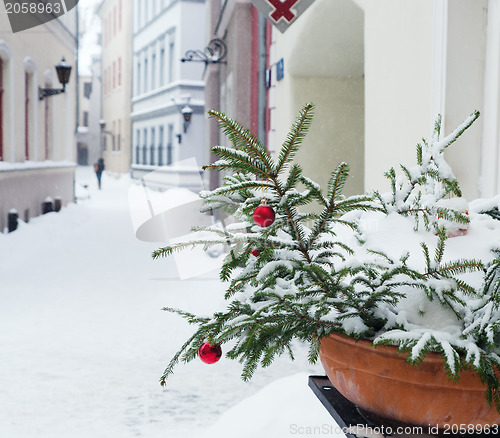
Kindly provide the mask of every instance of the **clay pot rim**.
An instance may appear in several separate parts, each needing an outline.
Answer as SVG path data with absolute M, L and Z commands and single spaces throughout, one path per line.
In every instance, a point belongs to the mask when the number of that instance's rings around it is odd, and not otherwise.
M 382 417 L 417 425 L 466 423 L 475 424 L 500 424 L 500 417 L 495 406 L 486 406 L 485 397 L 486 386 L 481 381 L 479 374 L 471 367 L 466 366 L 459 372 L 457 381 L 453 382 L 449 373 L 445 371 L 445 360 L 440 353 L 431 353 L 412 365 L 406 359 L 408 354 L 400 353 L 397 347 L 384 345 L 374 346 L 372 340 L 350 338 L 340 333 L 333 333 L 320 340 L 320 360 L 329 379 L 341 394 L 359 407 Z M 461 407 L 473 402 L 475 407 L 473 411 L 462 412 Z
M 376 354 L 389 357 L 406 362 L 407 357 L 411 354 L 410 351 L 399 351 L 398 347 L 392 345 L 378 344 L 374 344 L 373 341 L 364 338 L 356 339 L 343 334 L 337 333 L 332 333 L 324 337 L 325 339 L 329 337 L 334 337 L 337 341 L 345 344 L 354 345 L 358 348 L 365 350 L 369 350 L 372 354 Z M 425 361 L 428 363 L 438 363 L 444 367 L 444 359 L 441 354 L 434 352 L 430 352 L 425 355 Z
M 348 346 L 365 352 L 369 355 L 376 355 L 387 361 L 388 365 L 391 362 L 401 363 L 419 370 L 419 376 L 426 375 L 430 380 L 424 381 L 412 373 L 404 377 L 395 378 L 387 375 L 381 375 L 377 372 L 369 369 L 361 368 L 366 373 L 390 380 L 403 381 L 409 384 L 414 384 L 418 383 L 419 386 L 427 386 L 431 387 L 440 386 L 448 387 L 448 383 L 451 379 L 450 375 L 446 371 L 445 360 L 441 354 L 432 352 L 425 355 L 422 360 L 411 363 L 406 360 L 410 352 L 399 352 L 397 347 L 389 345 L 374 345 L 371 340 L 363 339 L 357 340 L 346 335 L 338 333 L 333 333 L 321 339 L 333 338 L 334 342 Z M 464 363 L 462 369 L 457 373 L 456 378 L 462 387 L 466 387 L 471 391 L 481 391 L 483 394 L 486 388 L 477 371 L 471 366 Z M 436 369 L 440 369 L 444 372 L 436 374 Z M 500 372 L 498 376 L 500 379 Z

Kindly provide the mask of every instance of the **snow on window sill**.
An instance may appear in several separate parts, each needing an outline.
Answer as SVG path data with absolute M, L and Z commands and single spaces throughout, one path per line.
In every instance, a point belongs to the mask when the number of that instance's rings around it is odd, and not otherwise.
M 40 169 L 65 168 L 76 167 L 76 163 L 69 161 L 58 161 L 46 160 L 44 161 L 35 161 L 13 162 L 8 162 L 0 161 L 0 172 L 17 171 Z

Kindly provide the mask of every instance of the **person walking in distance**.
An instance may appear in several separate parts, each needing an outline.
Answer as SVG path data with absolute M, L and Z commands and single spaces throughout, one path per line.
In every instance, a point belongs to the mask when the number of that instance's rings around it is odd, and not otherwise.
M 98 182 L 98 187 L 100 191 L 101 188 L 101 181 L 102 173 L 105 167 L 103 158 L 99 158 L 97 162 L 97 163 L 94 164 L 94 168 Z

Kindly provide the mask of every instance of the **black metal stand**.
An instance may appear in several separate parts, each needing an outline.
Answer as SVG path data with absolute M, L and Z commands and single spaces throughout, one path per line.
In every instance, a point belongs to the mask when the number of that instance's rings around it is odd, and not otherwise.
M 459 426 L 440 431 L 435 428 L 409 425 L 379 418 L 362 411 L 338 392 L 326 376 L 309 376 L 309 386 L 333 418 L 340 428 L 348 438 L 369 437 L 427 438 L 451 438 L 455 437 L 468 438 L 492 438 L 500 435 L 500 426 L 493 425 L 486 429 L 480 429 L 482 433 L 470 433 L 466 425 L 462 425 L 462 431 Z

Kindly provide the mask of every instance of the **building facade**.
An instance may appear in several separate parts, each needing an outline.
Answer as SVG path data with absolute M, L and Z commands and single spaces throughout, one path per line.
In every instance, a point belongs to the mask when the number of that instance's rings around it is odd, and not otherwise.
M 316 0 L 283 35 L 273 28 L 273 43 L 270 54 L 274 80 L 270 93 L 272 137 L 283 138 L 298 108 L 307 101 L 316 102 L 316 115 L 309 138 L 299 158 L 307 173 L 318 173 L 320 182 L 326 181 L 329 172 L 340 160 L 351 163 L 351 178 L 346 188 L 348 193 L 359 193 L 365 190 L 389 190 L 389 182 L 384 176 L 385 171 L 402 163 L 409 165 L 415 164 L 415 145 L 424 137 L 429 139 L 438 113 L 443 116 L 443 134 L 447 134 L 476 109 L 483 115 L 446 153 L 446 157 L 459 181 L 466 199 L 489 196 L 500 192 L 500 105 L 499 100 L 500 54 L 500 2 L 496 0 L 382 0 L 375 2 L 364 0 Z M 283 68 L 281 79 L 276 80 L 276 66 L 280 61 Z
M 107 172 L 125 173 L 129 171 L 131 159 L 130 118 L 130 103 L 132 94 L 131 87 L 131 52 L 132 30 L 132 2 L 125 0 L 104 0 L 99 7 L 97 13 L 101 17 L 102 29 L 101 75 L 102 93 L 101 140 L 101 154 L 104 159 Z
M 90 149 L 89 145 L 91 142 L 89 131 L 90 96 L 91 95 L 92 77 L 90 76 L 80 74 L 79 77 L 80 86 L 79 95 L 79 111 L 78 120 L 77 143 L 77 155 L 76 160 L 78 165 L 89 165 L 89 153 Z
M 206 87 L 206 109 L 216 109 L 236 120 L 259 137 L 261 141 L 269 147 L 268 134 L 270 129 L 269 118 L 269 89 L 266 77 L 269 66 L 269 50 L 271 42 L 271 25 L 266 19 L 252 4 L 250 0 L 223 1 L 219 0 L 207 0 L 207 42 L 215 38 L 222 40 L 227 48 L 227 53 L 222 62 L 209 64 L 205 75 Z M 227 139 L 221 134 L 217 124 L 212 120 L 208 120 L 207 133 L 205 140 L 207 150 L 218 144 L 227 145 Z M 209 175 L 211 188 L 215 188 L 219 183 L 220 176 L 213 172 Z
M 103 156 L 103 135 L 99 123 L 102 119 L 102 113 L 101 106 L 102 102 L 101 87 L 101 61 L 100 56 L 92 57 L 92 63 L 89 68 L 90 72 L 88 76 L 80 75 L 80 93 L 79 116 L 79 121 L 77 141 L 77 164 L 85 166 L 95 164 L 99 158 Z
M 424 137 L 429 138 L 438 114 L 443 115 L 443 131 L 448 134 L 476 109 L 483 114 L 474 124 L 446 153 L 446 157 L 460 183 L 465 197 L 471 199 L 499 192 L 500 186 L 487 177 L 482 166 L 495 162 L 495 172 L 498 176 L 498 139 L 493 153 L 485 150 L 484 124 L 489 110 L 485 104 L 493 89 L 488 91 L 485 80 L 490 73 L 495 74 L 497 83 L 500 75 L 489 68 L 488 62 L 498 62 L 498 54 L 491 56 L 487 52 L 488 36 L 499 17 L 492 15 L 499 5 L 498 1 L 478 0 L 405 1 L 405 7 L 397 2 L 384 0 L 382 12 L 373 8 L 371 2 L 358 2 L 365 18 L 365 114 L 366 156 L 365 177 L 367 188 L 389 188 L 387 180 L 383 178 L 383 171 L 400 163 L 415 163 L 415 145 Z M 493 38 L 497 47 L 500 42 L 497 36 Z M 497 115 L 495 130 L 500 128 Z
M 42 25 L 16 33 L 11 32 L 8 17 L 4 10 L 0 14 L 0 232 L 6 227 L 9 211 L 16 210 L 21 220 L 27 220 L 42 213 L 42 205 L 47 198 L 59 198 L 62 205 L 74 201 L 74 187 L 76 115 L 76 61 L 75 57 L 76 39 L 76 10 L 74 9 L 64 15 Z M 64 93 L 40 98 L 39 87 L 61 89 L 55 67 L 63 59 L 73 70 Z
M 207 163 L 208 155 L 204 143 L 204 67 L 203 63 L 181 61 L 187 51 L 202 49 L 205 45 L 205 0 L 187 0 L 145 1 L 133 0 L 133 54 L 132 69 L 133 73 L 131 122 L 132 126 L 132 155 L 131 174 L 133 178 L 139 178 L 152 171 L 159 170 L 163 175 L 162 181 L 164 186 L 190 185 L 192 180 L 199 180 L 200 168 Z M 184 117 L 186 111 L 189 113 L 187 122 Z
M 305 172 L 324 185 L 339 162 L 350 162 L 351 174 L 345 188 L 345 194 L 363 193 L 367 190 L 389 190 L 389 183 L 383 174 L 392 167 L 398 167 L 400 163 L 415 164 L 415 144 L 431 135 L 438 113 L 443 116 L 443 135 L 448 133 L 476 109 L 483 115 L 445 154 L 468 200 L 500 192 L 500 0 L 382 0 L 375 2 L 364 0 L 316 0 L 283 33 L 273 26 L 269 28 L 260 23 L 268 18 L 256 12 L 249 0 L 209 0 L 207 41 L 215 37 L 223 39 L 227 47 L 227 64 L 209 65 L 205 76 L 207 108 L 218 108 L 248 127 L 265 142 L 271 153 L 279 148 L 301 107 L 310 101 L 316 105 L 314 122 L 297 158 Z M 209 121 L 206 143 L 208 148 L 225 140 L 213 123 Z

